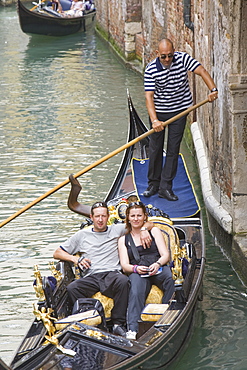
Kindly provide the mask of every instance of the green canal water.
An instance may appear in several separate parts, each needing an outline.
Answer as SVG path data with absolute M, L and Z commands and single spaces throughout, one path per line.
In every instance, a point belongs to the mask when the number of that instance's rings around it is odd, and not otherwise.
M 4 220 L 21 208 L 68 178 L 69 174 L 77 172 L 125 143 L 128 129 L 128 114 L 126 94 L 127 88 L 142 119 L 147 123 L 147 116 L 144 99 L 142 78 L 133 71 L 126 69 L 104 42 L 93 31 L 61 38 L 26 36 L 20 29 L 15 7 L 0 8 L 0 60 L 1 64 L 0 113 L 0 221 Z M 47 265 L 52 259 L 53 251 L 61 242 L 78 229 L 82 219 L 68 210 L 66 205 L 69 189 L 68 185 L 20 216 L 0 230 L 0 357 L 9 364 L 16 350 L 33 319 L 32 304 L 36 299 L 32 286 L 33 276 L 33 267 L 36 263 L 43 274 L 48 274 Z M 243 370 L 247 368 L 246 291 L 219 247 L 215 245 L 206 227 L 207 260 L 204 283 L 204 300 L 200 303 L 194 330 L 187 347 L 180 359 L 169 368 L 178 370 L 197 369 L 226 369 Z M 105 197 L 118 169 L 122 155 L 120 154 L 79 178 L 82 185 L 80 201 L 89 204 Z M 196 189 L 200 198 L 200 185 L 193 157 L 183 144 L 183 151 Z

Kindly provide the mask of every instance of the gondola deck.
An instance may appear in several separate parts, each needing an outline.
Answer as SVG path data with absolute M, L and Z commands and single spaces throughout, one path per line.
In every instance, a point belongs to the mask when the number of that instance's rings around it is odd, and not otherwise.
M 192 184 L 187 170 L 183 156 L 180 153 L 178 160 L 178 171 L 173 183 L 173 188 L 175 193 L 179 199 L 175 203 L 159 197 L 157 193 L 149 198 L 144 197 L 143 194 L 148 185 L 147 181 L 148 163 L 148 159 L 137 159 L 133 158 L 132 163 L 132 171 L 134 179 L 135 188 L 139 198 L 145 204 L 151 203 L 153 206 L 158 207 L 165 211 L 169 216 L 170 218 L 174 218 L 189 217 L 194 216 L 200 211 L 200 207 Z M 164 156 L 164 162 L 165 160 L 165 154 Z

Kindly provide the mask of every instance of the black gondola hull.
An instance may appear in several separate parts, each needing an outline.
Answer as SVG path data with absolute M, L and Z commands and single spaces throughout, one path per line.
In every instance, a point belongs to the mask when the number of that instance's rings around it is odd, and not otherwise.
M 193 261 L 182 285 L 176 287 L 176 297 L 171 303 L 170 312 L 177 311 L 179 315 L 168 324 L 161 319 L 156 322 L 140 322 L 137 341 L 130 341 L 124 338 L 115 336 L 108 332 L 100 331 L 100 335 L 88 335 L 86 330 L 93 331 L 96 330 L 83 324 L 76 324 L 75 330 L 69 325 L 58 337 L 60 345 L 77 351 L 77 356 L 74 365 L 78 367 L 80 363 L 84 366 L 80 368 L 90 369 L 111 370 L 164 369 L 168 366 L 178 357 L 182 350 L 188 343 L 194 324 L 198 303 L 202 294 L 202 286 L 205 264 L 205 253 L 203 223 L 198 212 L 195 216 L 173 219 L 173 225 L 177 231 L 180 240 L 185 240 L 193 245 Z M 53 345 L 41 346 L 45 333 L 42 323 L 35 320 L 18 350 L 11 364 L 14 370 L 37 370 L 41 367 L 49 369 L 56 364 L 57 368 L 70 367 L 62 364 L 62 356 Z M 126 149 L 119 171 L 111 188 L 105 200 L 111 205 L 117 205 L 122 198 L 131 194 L 136 194 L 131 174 L 130 163 L 133 156 L 142 159 L 147 158 L 149 141 L 147 137 L 139 143 Z M 66 285 L 74 278 L 68 263 L 62 264 L 64 280 L 54 293 L 54 300 L 57 310 L 62 317 L 66 316 Z M 147 130 L 133 107 L 131 99 L 129 97 L 130 122 L 128 142 L 132 140 Z M 68 360 L 71 364 L 73 368 L 73 360 Z M 156 219 L 156 223 L 163 222 Z
M 91 12 L 80 17 L 70 18 L 65 18 L 52 16 L 37 12 L 28 10 L 21 2 L 22 1 L 18 0 L 17 4 L 18 8 L 19 20 L 21 28 L 24 33 L 31 34 L 37 34 L 51 36 L 64 36 L 76 33 L 80 31 L 85 31 L 94 24 L 96 14 L 95 10 Z

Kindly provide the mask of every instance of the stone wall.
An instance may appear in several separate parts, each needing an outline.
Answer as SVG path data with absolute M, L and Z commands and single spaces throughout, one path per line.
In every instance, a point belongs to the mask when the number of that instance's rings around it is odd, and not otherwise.
M 227 252 L 236 270 L 246 283 L 241 264 L 247 264 L 247 187 L 246 183 L 247 175 L 247 70 L 247 26 L 247 0 L 241 0 L 107 0 L 95 0 L 98 10 L 98 24 L 106 30 L 106 34 L 116 42 L 126 60 L 139 59 L 142 72 L 147 64 L 156 56 L 155 50 L 160 39 L 167 37 L 173 41 L 176 49 L 187 52 L 201 62 L 215 80 L 219 90 L 219 98 L 215 103 L 203 105 L 191 118 L 199 126 L 202 157 L 199 153 L 199 165 L 201 172 L 202 187 L 208 189 L 204 195 L 205 204 L 211 215 L 208 220 L 214 235 L 219 224 L 219 236 L 223 230 L 231 237 L 221 240 L 233 240 Z M 191 73 L 190 81 L 195 103 L 204 100 L 207 96 L 208 90 L 201 78 Z M 107 20 L 101 12 L 101 7 L 107 7 L 106 2 L 115 12 L 108 12 Z M 211 223 L 212 219 L 216 219 L 218 223 Z
M 230 215 L 232 219 L 232 235 L 246 244 L 247 222 L 247 188 L 246 184 L 247 154 L 247 74 L 246 51 L 247 35 L 246 27 L 247 23 L 247 2 L 243 0 L 229 0 L 219 1 L 215 0 L 210 3 L 199 1 L 195 2 L 195 30 L 201 31 L 201 36 L 195 39 L 195 55 L 197 59 L 203 58 L 206 65 L 211 66 L 211 73 L 219 89 L 219 98 L 217 102 L 210 105 L 199 111 L 197 119 L 201 127 L 210 168 L 212 193 L 214 197 Z M 198 80 L 197 87 L 197 100 L 203 99 L 203 84 Z M 204 53 L 207 49 L 208 56 Z
M 229 13 L 229 1 L 225 0 L 223 8 L 217 1 L 213 2 L 210 6 L 205 3 L 204 7 L 199 6 L 205 2 L 198 1 L 196 10 L 198 15 L 204 9 L 204 18 L 197 15 L 195 20 L 195 29 L 200 30 L 200 37 L 195 39 L 195 45 L 196 57 L 203 56 L 206 64 L 211 65 L 211 73 L 219 89 L 219 98 L 217 102 L 212 104 L 206 109 L 201 110 L 198 117 L 204 136 L 205 142 L 209 155 L 209 161 L 211 170 L 213 191 L 215 198 L 227 208 L 230 213 L 231 207 L 232 181 L 232 147 L 231 143 L 232 133 L 230 113 L 229 108 L 230 104 L 229 81 L 229 76 L 231 68 L 230 62 L 232 58 L 229 58 L 231 47 L 231 42 L 229 34 L 229 14 L 223 15 L 224 7 Z M 199 100 L 203 98 L 202 89 L 202 82 L 198 81 L 197 95 Z M 205 55 L 205 50 L 207 50 L 208 55 Z

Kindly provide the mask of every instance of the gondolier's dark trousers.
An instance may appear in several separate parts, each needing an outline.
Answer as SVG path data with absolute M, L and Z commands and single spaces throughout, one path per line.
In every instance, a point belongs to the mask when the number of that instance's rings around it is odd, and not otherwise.
M 172 182 L 176 175 L 177 171 L 179 150 L 180 150 L 180 144 L 182 140 L 186 122 L 187 114 L 181 118 L 173 122 L 168 125 L 168 129 L 167 146 L 165 163 L 163 168 L 163 152 L 165 129 L 160 132 L 156 132 L 151 135 L 150 134 L 149 154 L 148 184 L 159 188 L 161 191 L 166 189 L 171 190 L 172 188 Z M 163 122 L 169 119 L 182 112 L 184 110 L 176 112 L 170 113 L 157 113 L 158 119 Z M 150 120 L 150 126 L 152 129 L 152 124 Z
M 114 300 L 114 306 L 111 312 L 111 317 L 113 324 L 122 325 L 126 323 L 126 314 L 128 302 L 129 288 L 129 281 L 127 276 L 118 271 L 109 271 L 111 272 L 98 273 L 78 279 L 69 284 L 67 287 L 69 298 L 72 304 L 74 304 L 78 298 L 89 298 L 99 291 L 106 296 Z

